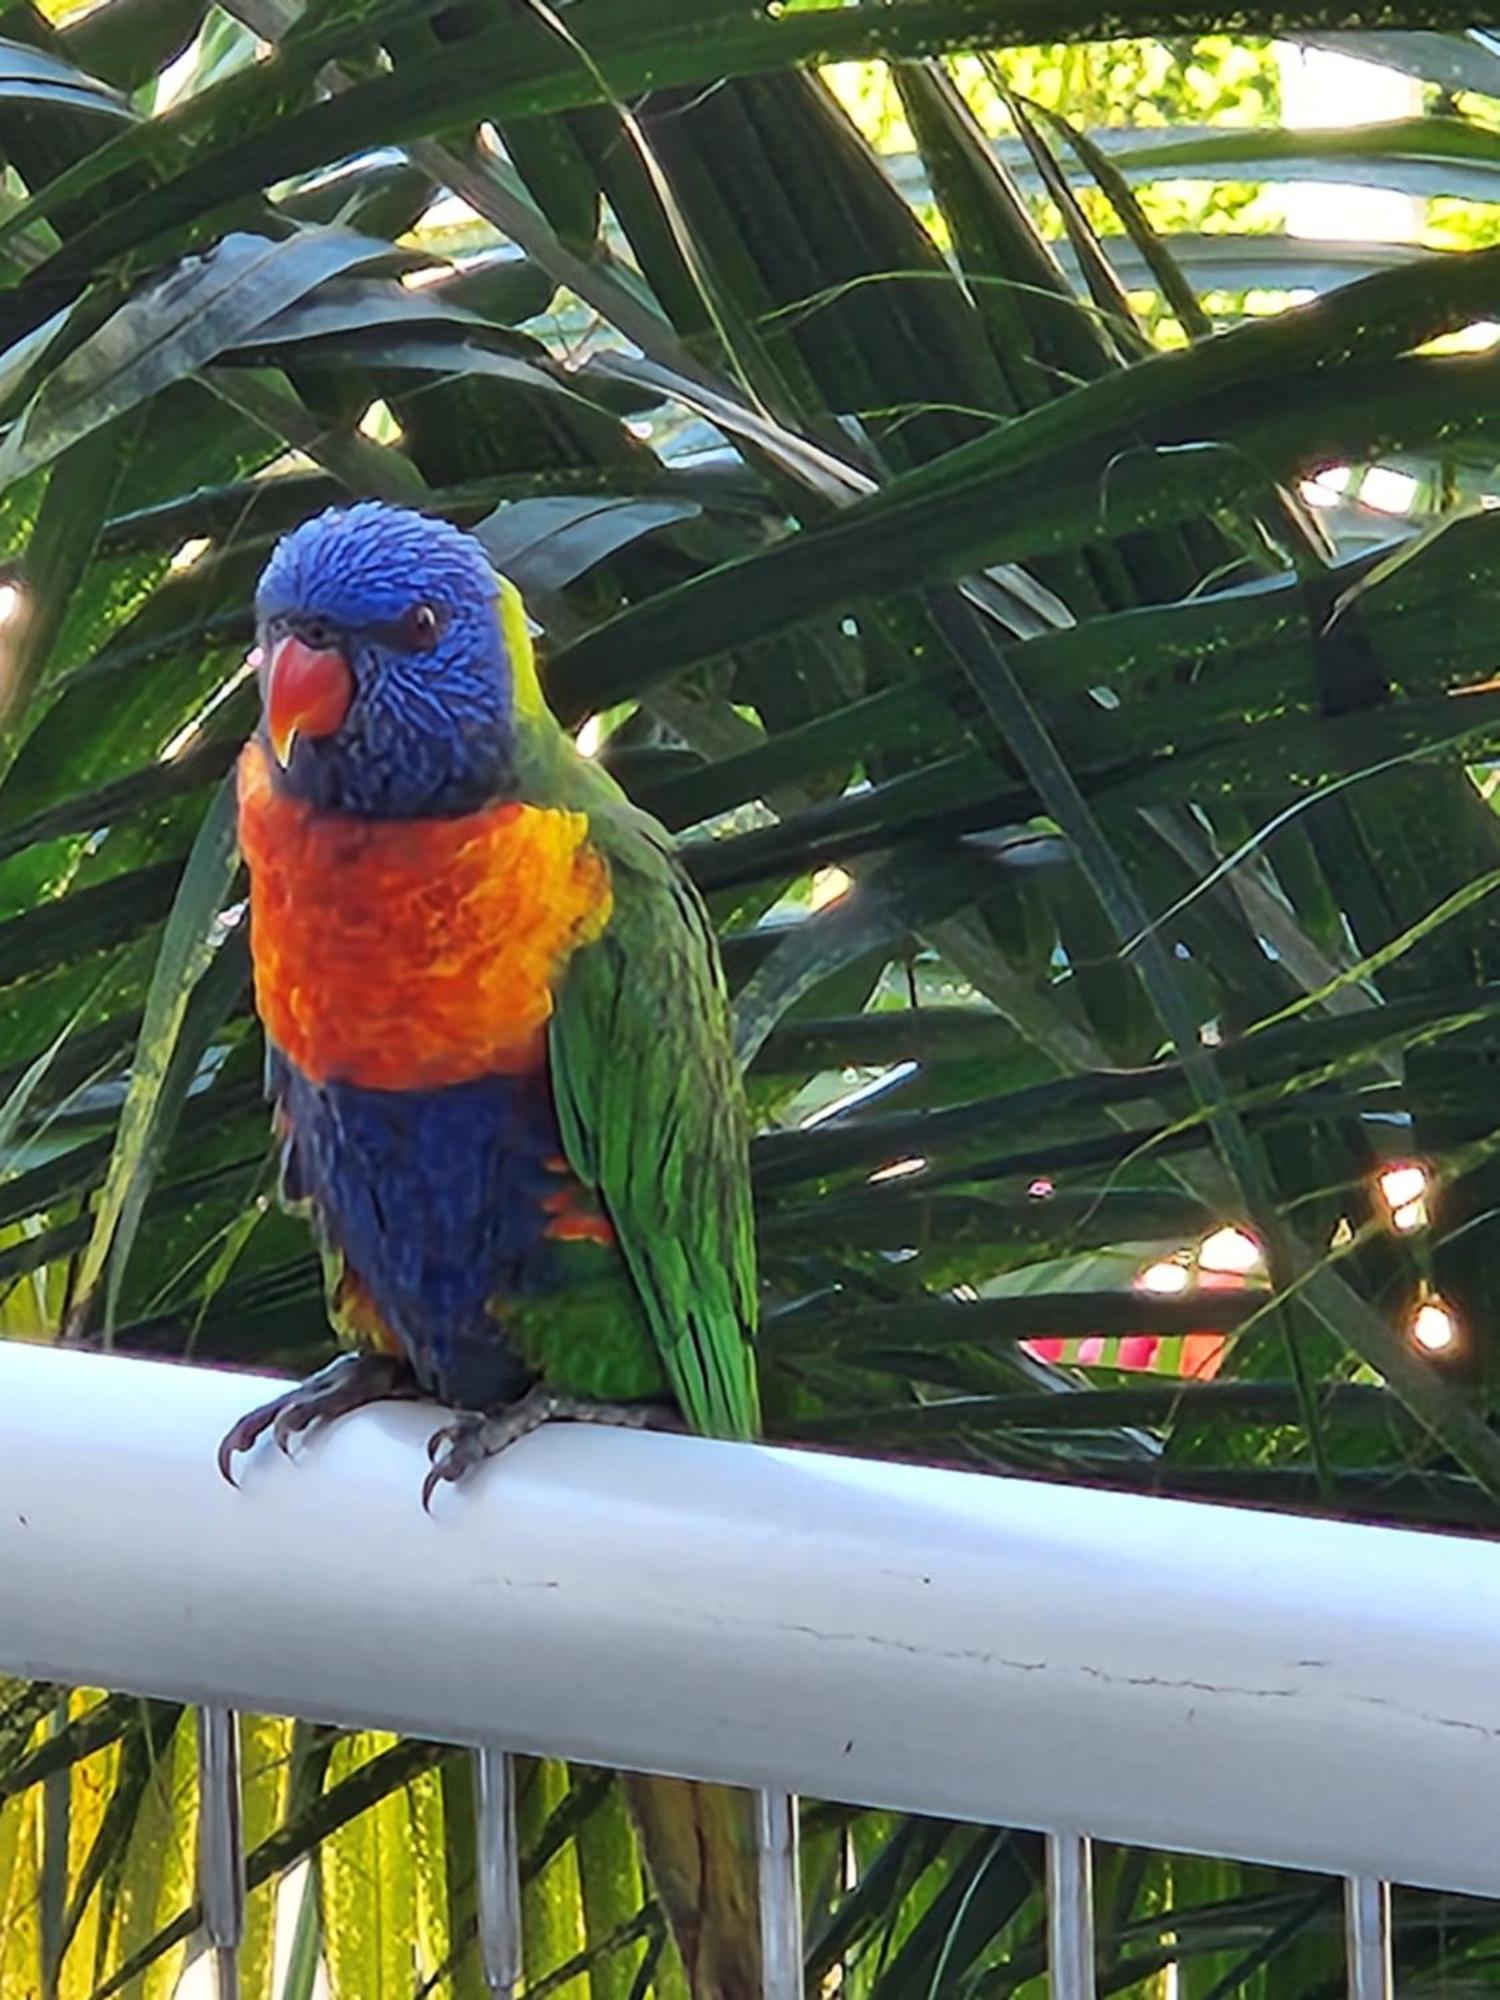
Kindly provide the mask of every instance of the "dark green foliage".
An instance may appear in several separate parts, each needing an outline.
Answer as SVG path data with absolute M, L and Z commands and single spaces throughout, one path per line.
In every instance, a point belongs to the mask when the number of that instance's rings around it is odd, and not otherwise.
M 1494 314 L 1500 257 L 1155 236 L 1131 190 L 1168 165 L 1293 174 L 1331 153 L 1416 189 L 1494 192 L 1497 138 L 1454 112 L 1344 136 L 1219 130 L 1148 147 L 1114 129 L 1078 142 L 1033 106 L 997 149 L 945 53 L 1040 33 L 1193 32 L 1244 11 L 1037 9 L 1028 0 L 759 7 L 729 0 L 617 0 L 609 9 L 330 0 L 284 34 L 266 1 L 112 0 L 61 31 L 13 7 L 0 36 L 0 103 L 15 198 L 0 221 L 0 560 L 28 615 L 0 629 L 0 1305 L 6 1331 L 300 1369 L 327 1353 L 316 1266 L 302 1232 L 267 1201 L 272 1183 L 222 786 L 247 723 L 252 581 L 275 535 L 352 493 L 412 498 L 477 528 L 543 625 L 543 670 L 569 724 L 608 710 L 604 753 L 625 788 L 680 835 L 722 938 L 754 1110 L 765 1426 L 774 1435 L 1127 1487 L 1492 1531 L 1500 1524 L 1500 1449 L 1493 1427 L 1500 1281 L 1496 819 L 1480 776 L 1499 747 L 1500 525 L 1478 508 L 1394 550 L 1322 547 L 1298 481 L 1330 464 L 1400 454 L 1425 494 L 1483 493 L 1497 460 L 1492 356 L 1427 343 Z M 810 1969 L 858 2000 L 1036 1995 L 1042 1968 L 1037 1844 L 1031 1836 L 812 1805 L 805 1814 Z M 102 1997 L 158 1961 L 198 1920 L 133 1846 L 175 1719 L 120 1697 L 64 1715 L 55 1689 L 0 1689 L 0 1836 L 68 1773 L 109 1795 L 59 1900 L 54 1850 L 46 1947 Z M 1103 1990 L 1142 1994 L 1175 1961 L 1184 2000 L 1321 1996 L 1338 1990 L 1338 1915 L 1326 1885 L 1232 1862 L 1106 1853 L 1098 1857 Z M 429 1831 L 420 1866 L 382 1886 L 383 1910 L 441 1905 L 426 1977 L 471 2000 L 472 1829 L 453 1763 L 427 1745 L 362 1746 L 302 1728 L 254 1851 L 254 1883 L 399 1801 Z M 617 1795 L 597 1774 L 539 1765 L 527 1859 L 598 2000 L 679 1999 L 680 1982 Z M 1398 1975 L 1415 1990 L 1489 1990 L 1493 1912 L 1412 1895 L 1399 1906 Z M 899 192 L 811 63 L 887 56 L 919 151 L 919 199 Z M 1382 55 L 1452 89 L 1500 89 L 1488 46 L 1460 34 L 1407 34 L 1366 10 L 1303 6 L 1326 29 L 1375 23 Z M 1268 1260 L 1249 1286 L 1160 1297 L 1132 1281 L 1153 1261 L 1187 1255 L 1217 1224 L 1253 1230 Z M 403 238 L 444 185 L 489 221 L 457 277 L 405 285 L 421 258 Z M 1272 282 L 1328 288 L 1313 304 L 1213 331 L 1194 290 Z M 1396 1232 L 1378 1187 L 1384 1166 L 1419 1157 L 1431 1172 L 1425 1228 Z M 201 27 L 197 86 L 151 117 L 149 84 Z M 1192 338 L 1154 352 L 1127 295 L 1150 287 Z M 1445 1298 L 1462 1330 L 1450 1353 L 1414 1347 L 1417 1301 Z M 133 1897 L 160 1914 L 127 1949 L 94 1919 Z M 0 1996 L 41 1989 L 0 1932 Z M 1099 1338 L 1094 1360 L 1040 1361 L 1025 1343 Z M 1033 220 L 1045 188 L 1068 232 L 1066 268 Z M 1118 1339 L 1159 1338 L 1154 1372 L 1124 1370 Z M 1190 1379 L 1203 1340 L 1228 1336 L 1212 1381 Z M 1445 0 L 1402 15 L 1402 28 L 1452 26 Z

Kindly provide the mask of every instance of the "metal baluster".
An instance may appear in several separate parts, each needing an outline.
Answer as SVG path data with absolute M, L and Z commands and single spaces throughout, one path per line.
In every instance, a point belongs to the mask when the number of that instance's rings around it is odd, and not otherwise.
M 208 1705 L 197 1710 L 199 1789 L 198 1887 L 205 1934 L 214 1955 L 218 2000 L 239 2000 L 238 1950 L 243 1939 L 245 1916 L 245 1876 L 241 1812 L 240 1769 L 237 1717 L 231 1709 Z
M 1050 2000 L 1096 2000 L 1091 1844 L 1085 1836 L 1055 1831 L 1046 1837 Z
M 1344 1880 L 1345 1926 L 1349 2000 L 1394 2000 L 1395 1989 L 1393 1969 L 1390 1884 L 1373 1877 L 1355 1875 Z
M 756 1794 L 756 1822 L 763 2000 L 803 2000 L 803 1953 L 798 1810 L 796 1797 L 782 1791 L 763 1791 Z
M 512 1757 L 495 1745 L 486 1745 L 476 1752 L 477 1821 L 476 1825 L 478 1929 L 483 1975 L 494 2000 L 511 2000 L 522 1979 L 521 1911 L 514 1766 Z

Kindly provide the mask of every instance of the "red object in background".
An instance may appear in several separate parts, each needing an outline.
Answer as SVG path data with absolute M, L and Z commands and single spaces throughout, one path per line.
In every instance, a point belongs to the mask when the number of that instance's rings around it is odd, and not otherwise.
M 1217 1374 L 1225 1358 L 1228 1336 L 1221 1332 L 1196 1332 L 1183 1336 L 1181 1371 L 1182 1377 L 1198 1380 L 1210 1380 Z M 1200 1266 L 1197 1275 L 1197 1288 L 1207 1291 L 1243 1291 L 1246 1285 L 1246 1276 L 1239 1272 L 1205 1269 Z
M 1212 1380 L 1224 1364 L 1229 1336 L 1221 1331 L 1202 1331 L 1184 1334 L 1173 1367 L 1161 1369 L 1179 1379 L 1203 1381 Z M 1079 1338 L 1041 1337 L 1023 1342 L 1026 1351 L 1040 1360 L 1054 1364 L 1096 1365 L 1109 1359 L 1109 1342 L 1101 1335 L 1092 1335 Z M 1139 1334 L 1121 1336 L 1115 1344 L 1114 1365 L 1125 1370 L 1152 1370 L 1162 1366 L 1162 1352 L 1167 1336 Z M 1243 1291 L 1247 1281 L 1245 1273 L 1200 1267 L 1196 1268 L 1194 1289 L 1205 1291 Z
M 1119 1341 L 1118 1366 L 1127 1369 L 1148 1369 L 1152 1367 L 1161 1344 L 1161 1337 L 1152 1335 L 1125 1336 Z
M 1181 1374 L 1185 1379 L 1204 1380 L 1212 1379 L 1222 1366 L 1227 1350 L 1227 1336 L 1220 1332 L 1200 1332 L 1183 1336 Z
M 1224 1363 L 1228 1337 L 1222 1332 L 1203 1331 L 1183 1335 L 1179 1367 L 1171 1372 L 1185 1379 L 1208 1380 L 1214 1377 Z M 1059 1364 L 1071 1359 L 1080 1365 L 1091 1365 L 1105 1359 L 1103 1337 L 1089 1336 L 1077 1343 L 1076 1352 L 1070 1357 L 1067 1350 L 1074 1343 L 1062 1337 L 1043 1337 L 1024 1342 L 1026 1351 L 1044 1362 Z M 1133 1335 L 1120 1338 L 1115 1365 L 1128 1370 L 1147 1370 L 1155 1368 L 1164 1337 L 1153 1335 Z

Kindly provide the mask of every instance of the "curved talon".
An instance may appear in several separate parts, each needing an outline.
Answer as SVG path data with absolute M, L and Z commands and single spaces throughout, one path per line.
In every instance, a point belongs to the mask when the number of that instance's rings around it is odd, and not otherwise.
M 473 1414 L 452 1424 L 442 1426 L 430 1436 L 427 1448 L 431 1467 L 424 1479 L 422 1489 L 422 1506 L 430 1515 L 432 1499 L 440 1484 L 457 1482 L 487 1455 L 482 1442 L 486 1421 L 481 1415 Z M 477 1439 L 481 1440 L 477 1448 L 473 1441 Z
M 292 1457 L 292 1443 L 297 1436 L 320 1421 L 328 1420 L 324 1411 L 312 1398 L 302 1399 L 294 1393 L 279 1406 L 271 1427 L 276 1444 L 285 1456 Z
M 344 1354 L 297 1387 L 248 1412 L 224 1435 L 216 1457 L 222 1476 L 237 1488 L 232 1469 L 234 1456 L 251 1449 L 268 1429 L 282 1454 L 292 1458 L 292 1440 L 305 1431 L 372 1402 L 416 1394 L 415 1384 L 404 1362 L 383 1354 Z
M 422 1499 L 423 1510 L 431 1513 L 431 1501 L 440 1484 L 458 1482 L 467 1471 L 490 1455 L 482 1443 L 488 1422 L 480 1413 L 466 1413 L 453 1423 L 439 1427 L 429 1438 L 427 1447 L 430 1469 L 423 1480 Z
M 524 1437 L 552 1420 L 574 1421 L 633 1429 L 681 1427 L 681 1418 L 668 1407 L 653 1403 L 615 1404 L 559 1395 L 539 1383 L 510 1405 L 493 1414 L 461 1412 L 454 1422 L 440 1427 L 429 1437 L 427 1449 L 431 1467 L 422 1484 L 422 1506 L 430 1514 L 432 1499 L 441 1483 L 455 1483 L 487 1459 L 500 1455 Z
M 248 1452 L 274 1421 L 284 1399 L 279 1398 L 251 1410 L 229 1429 L 218 1447 L 217 1460 L 219 1470 L 228 1483 L 239 1488 L 233 1473 L 233 1460 L 237 1454 Z

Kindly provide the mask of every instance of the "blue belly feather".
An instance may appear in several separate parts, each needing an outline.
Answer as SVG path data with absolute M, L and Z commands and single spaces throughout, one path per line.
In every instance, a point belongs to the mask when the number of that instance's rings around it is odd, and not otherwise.
M 489 1408 L 515 1399 L 534 1378 L 492 1313 L 493 1300 L 531 1296 L 556 1281 L 542 1197 L 558 1187 L 561 1143 L 546 1072 L 490 1077 L 423 1092 L 380 1091 L 345 1083 L 313 1083 L 273 1051 L 268 1081 L 287 1122 L 282 1189 L 288 1201 L 312 1200 L 324 1235 L 359 1277 L 427 1392 L 456 1407 Z

